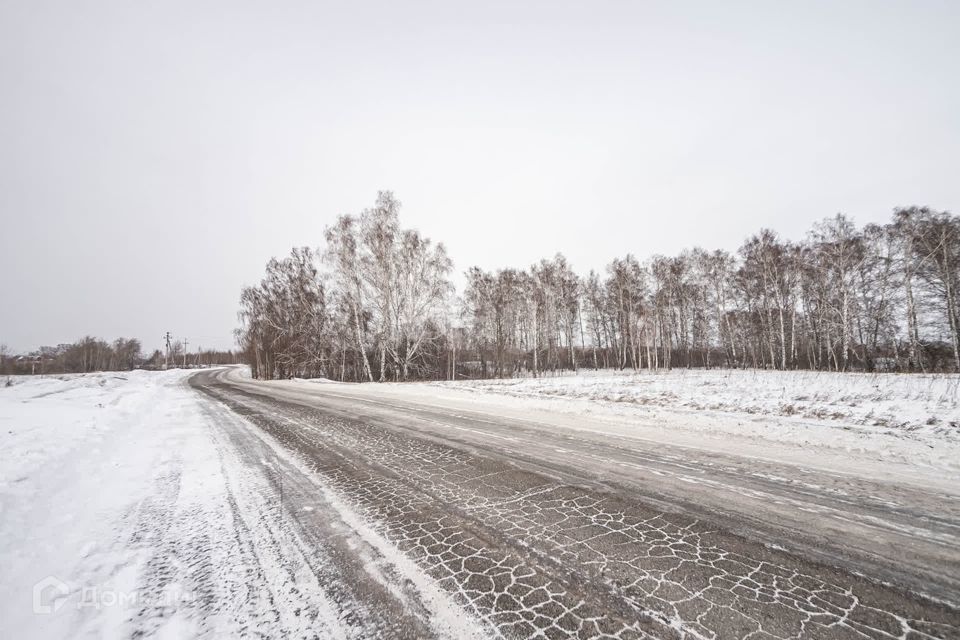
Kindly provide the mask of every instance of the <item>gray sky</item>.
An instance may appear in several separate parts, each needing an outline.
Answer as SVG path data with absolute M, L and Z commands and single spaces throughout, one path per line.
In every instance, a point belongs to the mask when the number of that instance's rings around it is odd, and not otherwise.
M 796 240 L 817 220 L 841 210 L 861 222 L 886 220 L 896 205 L 924 204 L 957 212 L 960 191 L 960 2 L 461 2 L 101 2 L 0 1 L 0 341 L 21 350 L 87 335 L 139 337 L 154 348 L 165 330 L 204 346 L 230 347 L 240 287 L 258 281 L 266 260 L 297 245 L 317 246 L 333 217 L 371 205 L 378 189 L 392 189 L 404 204 L 404 222 L 447 244 L 457 268 L 523 266 L 562 250 L 583 273 L 630 251 L 642 258 L 695 245 L 731 249 L 764 225 Z

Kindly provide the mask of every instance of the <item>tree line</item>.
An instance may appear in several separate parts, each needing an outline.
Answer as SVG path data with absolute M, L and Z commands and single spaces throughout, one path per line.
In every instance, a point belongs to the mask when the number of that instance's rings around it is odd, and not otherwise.
M 46 346 L 28 354 L 16 355 L 9 353 L 6 347 L 0 346 L 0 374 L 60 373 L 83 373 L 97 371 L 109 371 L 130 370 L 143 361 L 141 343 L 135 339 L 118 338 L 111 343 L 89 335 L 72 343 L 64 343 L 54 347 Z
M 454 268 L 442 244 L 436 244 L 416 231 L 399 226 L 399 203 L 390 192 L 380 192 L 375 206 L 357 216 L 343 215 L 325 231 L 325 248 L 318 252 L 306 247 L 293 249 L 289 257 L 269 260 L 262 283 L 242 290 L 237 339 L 255 375 L 262 378 L 313 377 L 323 376 L 345 380 L 377 380 L 437 377 L 450 344 L 452 329 L 450 313 L 454 290 L 449 278 Z
M 127 371 L 137 368 L 158 369 L 163 368 L 168 359 L 170 367 L 181 366 L 184 362 L 189 366 L 204 366 L 216 364 L 237 364 L 239 360 L 233 351 L 206 350 L 185 354 L 183 342 L 174 342 L 168 355 L 158 349 L 148 356 L 143 353 L 141 342 L 137 339 L 119 338 L 110 342 L 91 336 L 86 336 L 74 342 L 42 347 L 25 354 L 14 354 L 4 345 L 0 345 L 0 375 L 83 373 L 102 371 Z
M 400 204 L 390 192 L 381 192 L 374 206 L 357 215 L 342 215 L 326 231 L 322 248 L 295 248 L 287 258 L 269 260 L 263 281 L 242 291 L 237 341 L 256 378 L 325 377 L 339 380 L 368 381 L 533 375 L 580 368 L 667 369 L 675 367 L 739 367 L 844 371 L 960 371 L 960 218 L 922 207 L 896 208 L 889 223 L 858 226 L 841 213 L 814 225 L 802 241 L 785 240 L 767 228 L 747 238 L 736 252 L 694 248 L 673 256 L 654 255 L 643 262 L 631 255 L 613 259 L 603 271 L 578 275 L 562 253 L 523 269 L 467 269 L 464 292 L 457 296 L 450 279 L 454 267 L 444 247 L 399 223 Z

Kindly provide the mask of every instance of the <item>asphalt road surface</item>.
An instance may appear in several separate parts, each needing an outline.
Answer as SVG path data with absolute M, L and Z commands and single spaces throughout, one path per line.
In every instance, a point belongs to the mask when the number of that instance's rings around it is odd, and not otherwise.
M 286 522 L 305 542 L 304 557 L 321 556 L 316 576 L 345 621 L 364 634 L 379 637 L 431 637 L 423 585 L 408 585 L 401 576 L 376 576 L 377 550 L 356 536 L 334 506 L 341 501 L 400 550 L 403 562 L 412 562 L 492 636 L 523 638 L 960 638 L 960 507 L 956 492 L 781 463 L 574 430 L 541 421 L 498 415 L 495 409 L 453 410 L 438 404 L 379 397 L 374 386 L 260 383 L 223 370 L 196 374 L 190 383 L 207 396 L 211 421 L 253 467 L 276 459 L 271 477 Z

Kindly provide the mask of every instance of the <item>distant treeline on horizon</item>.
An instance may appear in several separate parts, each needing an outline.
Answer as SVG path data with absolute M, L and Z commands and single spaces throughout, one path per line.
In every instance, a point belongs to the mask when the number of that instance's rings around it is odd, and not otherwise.
M 156 369 L 163 368 L 167 362 L 171 366 L 206 366 L 216 364 L 238 364 L 238 355 L 231 351 L 205 350 L 185 353 L 182 342 L 172 342 L 169 355 L 157 349 L 148 358 L 143 355 L 140 340 L 119 338 L 110 343 L 87 335 L 76 342 L 38 349 L 27 354 L 12 354 L 0 344 L 0 375 L 83 373 L 98 371 L 121 371 L 139 368 Z
M 390 192 L 380 192 L 375 206 L 357 215 L 343 215 L 326 230 L 323 249 L 294 248 L 288 258 L 269 260 L 262 283 L 242 290 L 237 341 L 256 378 L 317 377 L 355 381 L 505 377 L 586 368 L 653 369 L 680 367 L 738 367 L 848 371 L 960 371 L 960 221 L 955 215 L 920 207 L 896 208 L 889 223 L 858 226 L 841 213 L 816 224 L 801 242 L 786 241 L 767 228 L 749 237 L 736 252 L 693 248 L 674 256 L 656 255 L 641 261 L 630 255 L 612 260 L 603 273 L 577 274 L 561 253 L 525 268 L 490 271 L 470 266 L 465 290 L 458 296 L 449 278 L 454 267 L 443 246 L 400 224 L 400 204 Z

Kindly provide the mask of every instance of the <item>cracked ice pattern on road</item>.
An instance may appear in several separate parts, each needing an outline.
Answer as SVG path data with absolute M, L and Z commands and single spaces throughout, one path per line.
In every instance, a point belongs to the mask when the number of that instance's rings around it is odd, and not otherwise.
M 792 556 L 745 541 L 689 517 L 657 511 L 618 493 L 567 484 L 539 473 L 518 469 L 500 461 L 420 437 L 402 428 L 385 428 L 307 408 L 212 386 L 206 389 L 302 456 L 332 489 L 352 504 L 476 616 L 503 637 L 648 638 L 960 638 L 956 612 L 834 570 L 808 564 Z

